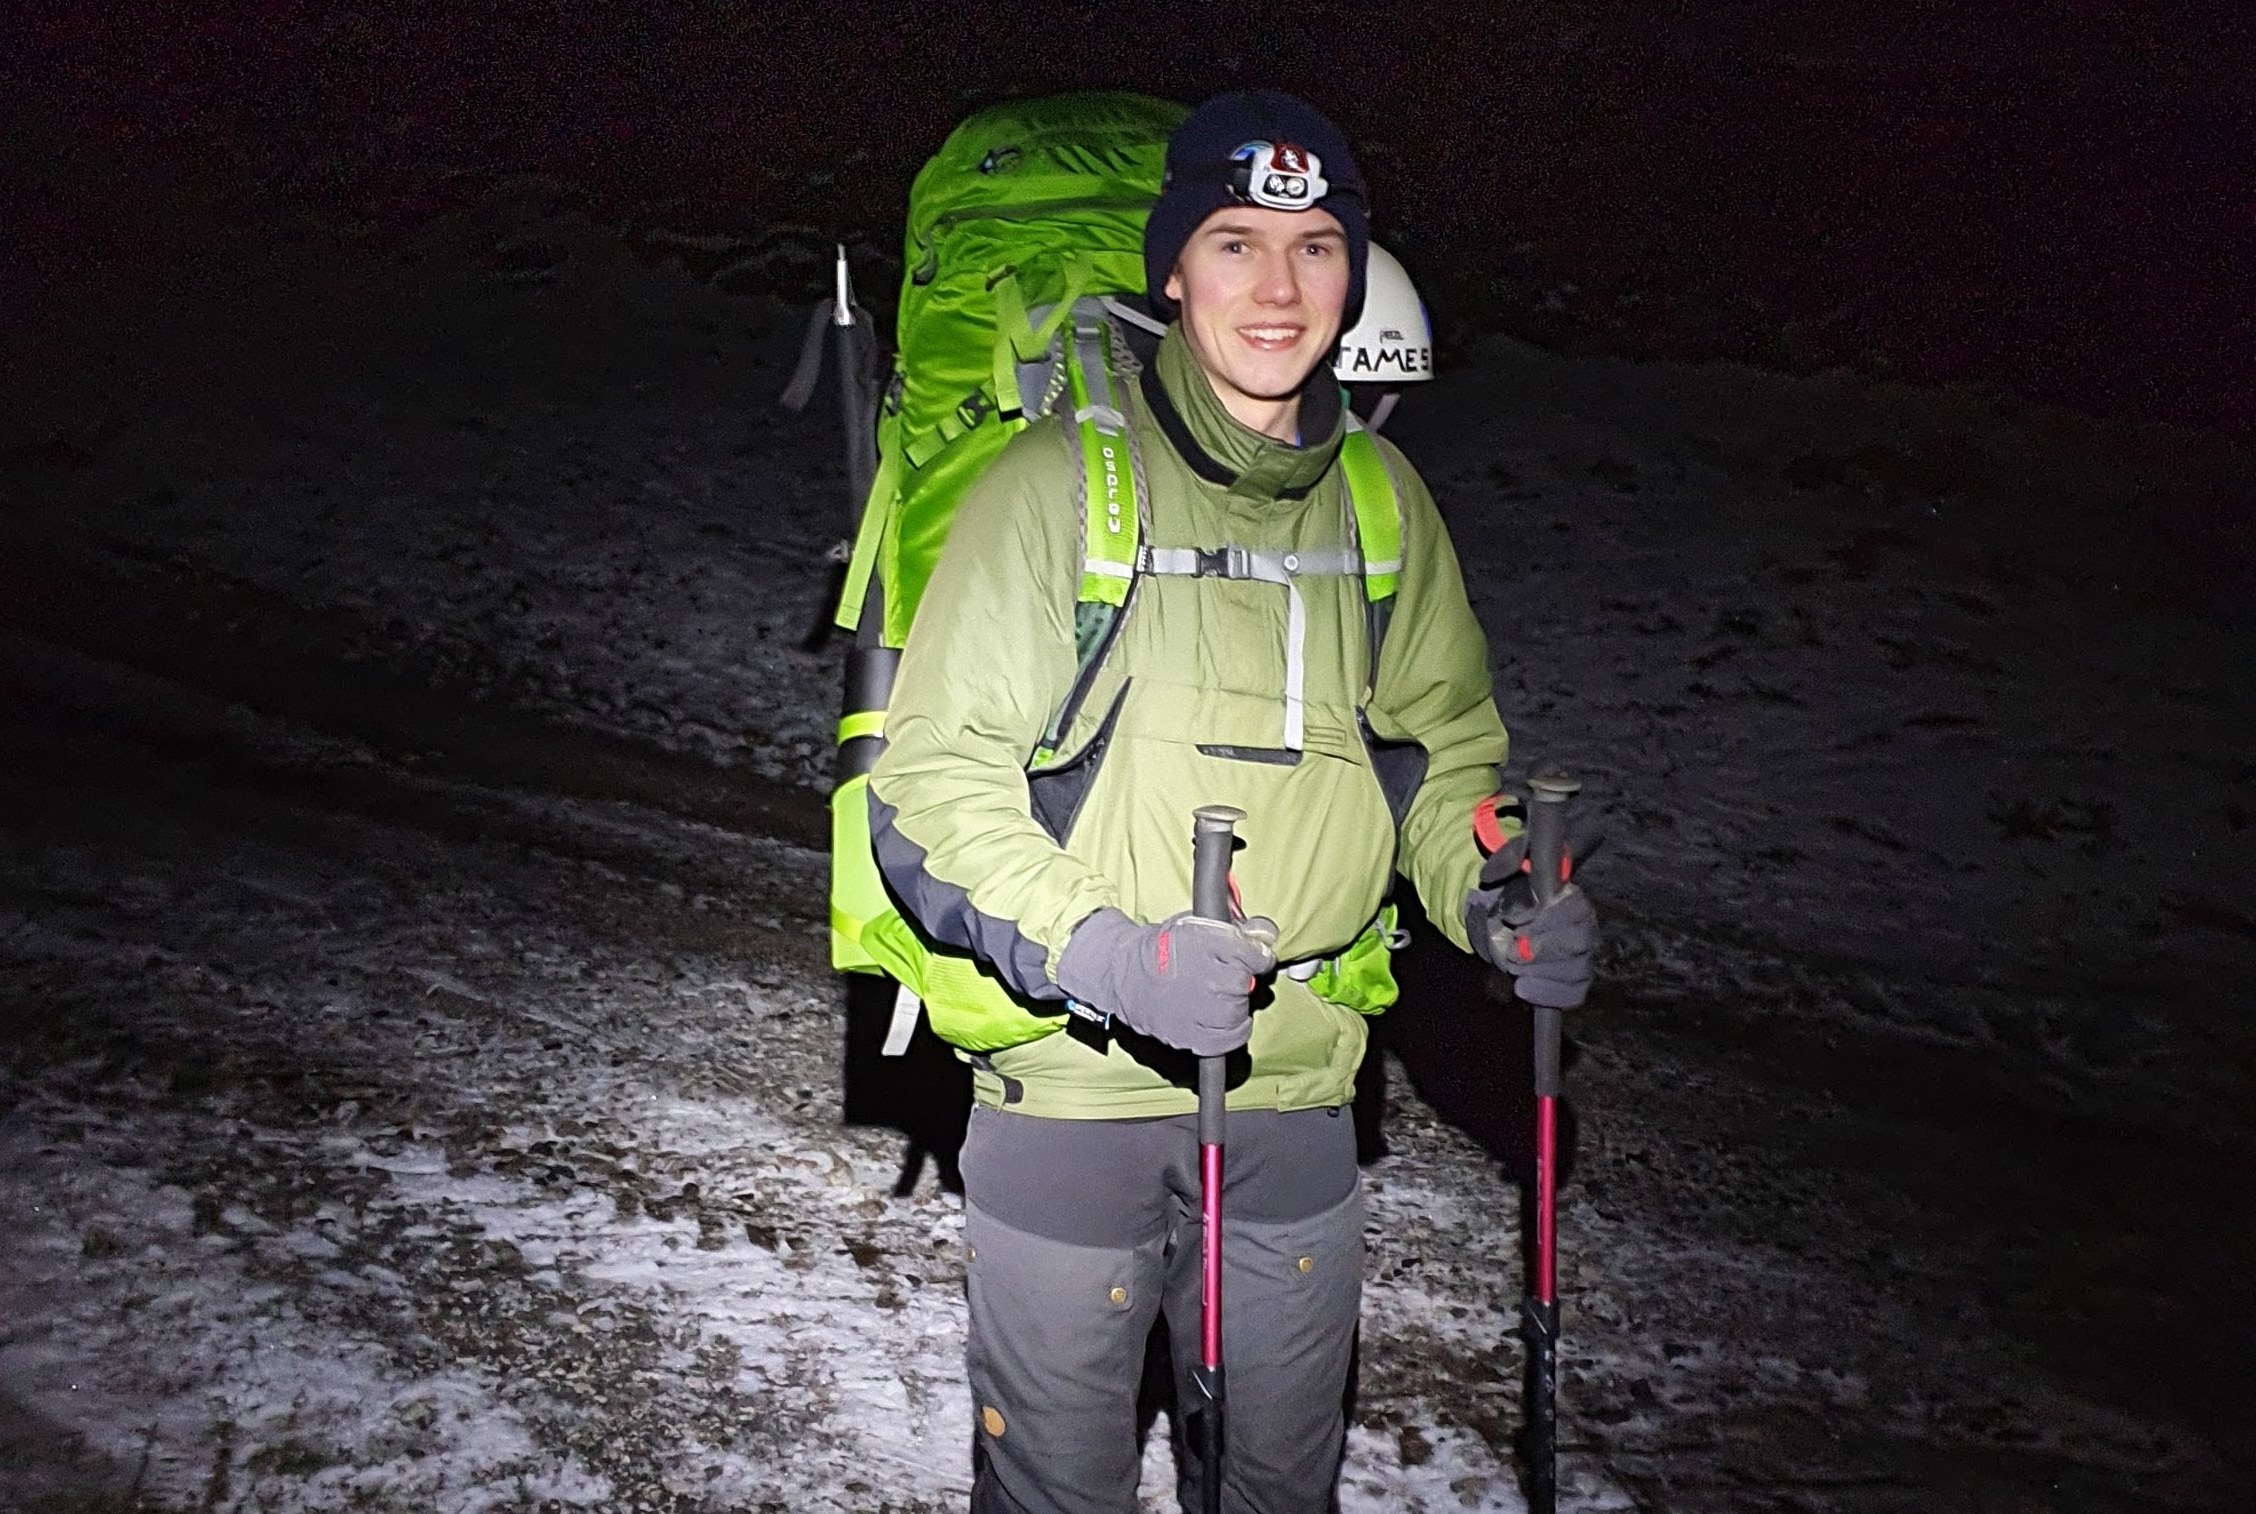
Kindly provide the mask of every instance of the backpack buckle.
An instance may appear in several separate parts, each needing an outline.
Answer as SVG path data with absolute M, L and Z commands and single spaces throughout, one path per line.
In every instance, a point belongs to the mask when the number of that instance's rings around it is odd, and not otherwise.
M 1251 576 L 1250 554 L 1242 546 L 1226 546 L 1214 549 L 1198 549 L 1196 555 L 1196 576 L 1202 578 L 1243 579 Z

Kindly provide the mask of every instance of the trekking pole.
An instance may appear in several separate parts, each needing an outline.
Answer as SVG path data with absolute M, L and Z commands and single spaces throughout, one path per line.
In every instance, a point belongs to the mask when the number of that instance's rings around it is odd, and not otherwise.
M 1555 1221 L 1556 1103 L 1560 1088 L 1561 1010 L 1535 1004 L 1533 1061 L 1536 1116 L 1534 1180 L 1535 1237 L 1533 1274 L 1522 1314 L 1522 1335 L 1526 1357 L 1525 1450 L 1529 1466 L 1529 1514 L 1556 1514 L 1556 1354 L 1559 1320 L 1556 1286 Z M 1566 881 L 1565 819 L 1569 801 L 1581 784 L 1562 775 L 1530 776 L 1533 799 L 1527 812 L 1526 835 L 1533 891 L 1539 906 L 1557 899 Z
M 1200 1362 L 1193 1376 L 1203 1398 L 1204 1433 L 1201 1449 L 1204 1514 L 1220 1514 L 1226 1393 L 1222 1355 L 1222 1239 L 1221 1234 L 1226 1076 L 1226 1058 L 1218 1055 L 1200 1058 L 1198 1125 L 1201 1163 L 1202 1257 L 1203 1266 Z M 1224 921 L 1233 918 L 1229 877 L 1235 825 L 1244 819 L 1244 811 L 1226 805 L 1206 805 L 1194 810 L 1193 914 Z

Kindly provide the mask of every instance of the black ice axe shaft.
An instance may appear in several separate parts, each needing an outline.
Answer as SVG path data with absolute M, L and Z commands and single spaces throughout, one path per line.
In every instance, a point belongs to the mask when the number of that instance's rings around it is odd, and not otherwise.
M 1526 1358 L 1525 1451 L 1529 1465 L 1529 1514 L 1556 1514 L 1556 1354 L 1560 1314 L 1556 1294 L 1556 1104 L 1560 1090 L 1561 1010 L 1533 1005 L 1533 1078 L 1536 1110 L 1534 1192 L 1535 1210 L 1533 1271 L 1522 1313 L 1522 1334 Z M 1532 801 L 1527 812 L 1526 829 L 1532 888 L 1539 904 L 1556 899 L 1566 882 L 1565 812 L 1580 783 L 1560 775 L 1531 776 Z
M 1201 1057 L 1198 1075 L 1202 1229 L 1202 1300 L 1200 1361 L 1193 1375 L 1203 1399 L 1204 1434 L 1200 1440 L 1204 1514 L 1220 1514 L 1226 1397 L 1222 1352 L 1222 1198 L 1226 1079 L 1225 1056 Z M 1235 825 L 1245 818 L 1242 810 L 1222 805 L 1206 805 L 1194 811 L 1193 913 L 1222 921 L 1233 918 L 1229 879 Z
M 872 427 L 874 404 L 870 373 L 873 344 L 867 329 L 870 317 L 855 301 L 845 247 L 837 246 L 834 273 L 835 287 L 831 313 L 831 335 L 837 346 L 837 395 L 846 456 L 850 523 L 857 525 L 859 514 L 866 504 L 875 473 L 874 437 Z
M 845 246 L 838 243 L 834 262 L 834 297 L 814 308 L 795 372 L 779 401 L 796 412 L 812 401 L 827 347 L 834 358 L 836 394 L 843 439 L 848 496 L 845 534 L 827 553 L 832 570 L 829 585 L 821 600 L 822 616 L 801 639 L 802 650 L 816 650 L 828 639 L 833 604 L 847 584 L 853 543 L 863 511 L 867 508 L 877 466 L 875 442 L 877 352 L 869 314 L 856 302 Z

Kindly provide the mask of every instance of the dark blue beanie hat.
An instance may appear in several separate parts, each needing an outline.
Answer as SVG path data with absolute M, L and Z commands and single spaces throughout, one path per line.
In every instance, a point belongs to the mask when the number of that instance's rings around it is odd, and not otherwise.
M 1201 223 L 1218 210 L 1236 203 L 1293 211 L 1322 207 L 1338 220 L 1346 235 L 1351 270 L 1342 330 L 1353 327 L 1363 304 L 1368 240 L 1367 191 L 1346 140 L 1330 120 L 1303 99 L 1278 91 L 1246 91 L 1217 95 L 1197 107 L 1169 140 L 1163 191 L 1150 212 L 1144 239 L 1147 297 L 1155 312 L 1171 320 L 1179 311 L 1163 291 L 1185 244 Z

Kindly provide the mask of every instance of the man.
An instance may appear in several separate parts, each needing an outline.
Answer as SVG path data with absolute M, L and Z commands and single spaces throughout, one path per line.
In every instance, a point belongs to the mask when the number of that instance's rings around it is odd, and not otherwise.
M 1370 933 L 1398 866 L 1437 908 L 1442 931 L 1518 975 L 1523 997 L 1578 1004 L 1589 979 L 1596 925 L 1579 891 L 1541 911 L 1515 876 L 1516 839 L 1485 867 L 1472 820 L 1507 753 L 1481 637 L 1433 501 L 1399 453 L 1385 450 L 1402 517 L 1401 575 L 1383 627 L 1370 611 L 1339 454 L 1346 422 L 1328 358 L 1361 303 L 1367 244 L 1364 192 L 1349 148 L 1329 121 L 1294 97 L 1256 92 L 1208 101 L 1176 133 L 1144 245 L 1151 300 L 1173 322 L 1129 399 L 1132 440 L 1149 499 L 1145 544 L 1286 565 L 1284 578 L 1143 573 L 1050 761 L 1027 772 L 1053 717 L 1076 692 L 1083 470 L 1071 420 L 1046 420 L 1013 441 L 964 500 L 908 641 L 870 791 L 874 842 L 890 888 L 932 937 L 973 952 L 1020 997 L 1067 1028 L 973 1059 L 978 1102 L 964 1150 L 971 1382 L 979 1446 L 973 1509 L 998 1514 L 1123 1514 L 1135 1506 L 1137 1380 L 1154 1320 L 1166 1316 L 1184 1404 L 1198 1339 L 1200 1233 L 1194 1058 L 1230 1054 L 1224 1350 L 1230 1377 L 1224 1507 L 1242 1514 L 1314 1514 L 1329 1507 L 1344 1440 L 1342 1401 L 1359 1303 L 1363 1214 L 1349 1105 L 1366 1026 L 1318 967 Z M 1246 811 L 1233 876 L 1251 919 L 1231 925 L 1189 918 L 1191 808 L 1212 801 Z M 1185 1508 L 1197 1507 L 1194 1458 L 1182 1458 Z

